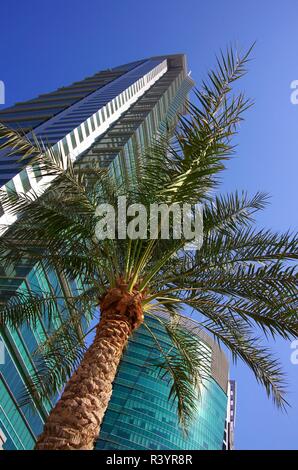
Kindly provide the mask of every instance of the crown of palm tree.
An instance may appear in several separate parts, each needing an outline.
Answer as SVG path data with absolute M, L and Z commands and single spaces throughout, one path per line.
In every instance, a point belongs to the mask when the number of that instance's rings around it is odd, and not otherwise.
M 86 339 L 93 330 L 93 321 L 100 316 L 100 307 L 108 292 L 119 289 L 127 293 L 129 302 L 139 294 L 144 324 L 154 341 L 161 358 L 157 366 L 170 378 L 172 385 L 170 396 L 176 401 L 182 426 L 187 424 L 195 408 L 198 386 L 208 374 L 196 330 L 206 330 L 231 351 L 234 359 L 240 358 L 251 368 L 258 380 L 279 406 L 284 406 L 284 377 L 278 362 L 261 342 L 260 336 L 280 336 L 287 339 L 298 334 L 297 308 L 297 274 L 290 262 L 297 259 L 298 237 L 289 233 L 280 234 L 254 228 L 254 213 L 265 208 L 268 196 L 259 193 L 250 198 L 245 192 L 219 196 L 215 192 L 224 163 L 235 150 L 231 142 L 243 113 L 251 103 L 241 94 L 231 95 L 232 83 L 244 74 L 249 52 L 241 57 L 230 50 L 218 59 L 217 70 L 209 74 L 209 80 L 195 93 L 198 104 L 188 104 L 188 116 L 180 118 L 180 124 L 172 139 L 171 134 L 157 137 L 150 147 L 138 152 L 134 171 L 124 180 L 115 181 L 108 170 L 79 167 L 36 140 L 29 139 L 1 125 L 0 136 L 4 141 L 2 148 L 8 149 L 39 169 L 40 173 L 54 177 L 51 186 L 39 193 L 32 190 L 25 194 L 15 192 L 3 193 L 1 199 L 4 209 L 19 219 L 0 239 L 0 258 L 7 267 L 26 259 L 29 264 L 41 262 L 46 269 L 56 269 L 70 280 L 79 278 L 84 289 L 64 298 L 67 315 L 34 353 L 38 370 L 31 380 L 29 392 L 40 399 L 58 393 L 80 363 L 86 349 Z M 196 251 L 186 250 L 187 239 L 129 239 L 99 240 L 94 236 L 98 218 L 96 209 L 99 203 L 109 203 L 117 207 L 118 196 L 126 196 L 128 204 L 141 203 L 149 209 L 151 203 L 202 203 L 204 234 L 202 247 Z M 16 292 L 0 310 L 0 324 L 16 327 L 26 323 L 33 328 L 40 317 L 45 318 L 50 331 L 57 320 L 57 306 L 59 295 Z M 165 350 L 145 320 L 150 316 L 161 322 L 172 341 L 175 350 Z M 199 314 L 193 335 L 184 327 L 183 317 L 190 310 Z

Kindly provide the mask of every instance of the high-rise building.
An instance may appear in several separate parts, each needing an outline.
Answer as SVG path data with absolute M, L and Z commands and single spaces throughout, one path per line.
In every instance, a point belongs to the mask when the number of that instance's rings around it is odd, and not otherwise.
M 118 450 L 221 450 L 223 445 L 228 396 L 228 364 L 225 354 L 213 340 L 189 319 L 185 319 L 180 325 L 192 334 L 196 334 L 200 340 L 202 359 L 209 370 L 211 376 L 203 380 L 195 414 L 186 435 L 179 426 L 177 415 L 177 407 L 168 399 L 170 387 L 168 379 L 161 374 L 159 369 L 153 365 L 161 360 L 158 354 L 153 338 L 146 328 L 142 326 L 134 333 L 124 354 L 114 383 L 112 397 L 103 422 L 99 440 L 96 445 L 96 449 Z M 155 336 L 166 351 L 172 351 L 173 347 L 163 326 L 157 319 L 149 318 L 146 322 Z
M 223 450 L 234 450 L 235 448 L 234 438 L 234 434 L 236 418 L 236 407 L 237 393 L 236 384 L 235 380 L 229 380 L 228 385 L 228 400 L 227 413 L 225 429 L 223 448 Z
M 12 128 L 23 131 L 30 137 L 32 132 L 55 149 L 59 148 L 64 156 L 70 155 L 77 165 L 107 167 L 118 178 L 134 174 L 136 149 L 147 145 L 156 133 L 162 133 L 177 122 L 178 114 L 184 111 L 185 100 L 194 83 L 187 72 L 185 55 L 178 54 L 150 58 L 103 71 L 71 85 L 0 111 L 0 121 Z M 29 378 L 36 366 L 32 353 L 47 334 L 46 316 L 37 323 L 34 330 L 25 326 L 17 330 L 7 327 L 0 329 L 0 344 L 4 345 L 4 356 L 0 362 L 0 420 L 1 440 L 4 449 L 31 449 L 42 429 L 44 421 L 55 399 L 44 400 L 41 404 L 32 397 L 32 404 L 20 407 L 19 402 Z M 59 273 L 47 270 L 39 263 L 33 266 L 24 261 L 8 269 L 0 266 L 0 304 L 4 304 L 15 291 L 27 292 L 33 289 L 41 294 L 54 292 L 62 297 L 83 287 L 78 279 L 70 283 Z M 0 188 L 8 193 L 12 191 L 28 192 L 32 189 L 40 191 L 51 180 L 46 176 L 41 176 L 36 166 L 32 167 L 25 159 L 20 164 L 18 157 L 1 152 L 0 157 Z M 218 448 L 223 431 L 221 419 L 227 398 L 224 382 L 217 382 L 216 376 L 206 387 L 206 404 L 201 407 L 202 420 L 206 420 L 209 413 L 212 409 L 216 415 L 210 419 L 212 430 L 208 438 L 194 438 L 194 443 L 203 448 Z M 111 419 L 115 416 L 116 402 L 112 401 L 103 430 L 106 442 Z M 121 399 L 121 373 L 125 374 L 126 362 L 125 358 L 115 386 L 115 401 Z M 14 224 L 15 218 L 0 209 L 0 224 Z M 65 305 L 60 300 L 57 304 L 57 311 L 62 319 L 65 314 Z M 135 338 L 145 336 L 141 330 Z M 165 384 L 161 384 L 161 393 L 165 392 Z M 98 447 L 103 446 L 103 437 L 98 443 Z M 188 448 L 185 441 L 180 448 Z M 173 414 L 168 410 L 169 421 Z M 59 317 L 54 326 L 59 327 Z M 172 440 L 172 446 L 179 445 Z M 132 343 L 131 348 L 139 347 Z

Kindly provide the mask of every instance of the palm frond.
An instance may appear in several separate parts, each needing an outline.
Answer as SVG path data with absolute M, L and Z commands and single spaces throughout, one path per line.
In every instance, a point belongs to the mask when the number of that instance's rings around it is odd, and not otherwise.
M 40 151 L 40 144 L 36 138 L 30 139 L 25 133 L 20 130 L 11 129 L 4 124 L 0 122 L 0 150 L 4 150 L 10 155 L 18 155 L 21 160 L 25 161 L 36 156 Z
M 209 204 L 205 204 L 203 212 L 204 229 L 205 233 L 211 233 L 234 234 L 238 228 L 243 228 L 252 224 L 253 220 L 253 214 L 258 211 L 264 209 L 267 203 L 268 197 L 265 193 L 256 193 L 253 197 L 249 197 L 244 191 L 240 194 L 237 192 L 224 196 L 215 196 L 214 200 Z
M 169 394 L 169 398 L 177 407 L 179 421 L 183 430 L 187 432 L 188 428 L 197 409 L 201 391 L 203 380 L 210 376 L 210 371 L 208 361 L 198 337 L 185 330 L 177 321 L 177 317 L 167 320 L 157 315 L 151 314 L 162 326 L 168 335 L 172 345 L 167 351 L 162 345 L 153 330 L 145 323 L 145 327 L 151 336 L 157 348 L 160 358 L 154 363 L 159 369 L 162 378 L 168 381 L 171 386 Z
M 43 318 L 47 317 L 47 323 L 50 325 L 57 315 L 57 302 L 58 298 L 54 295 L 46 293 L 42 295 L 35 293 L 30 293 L 18 291 L 11 295 L 8 301 L 0 307 L 0 327 L 4 327 L 5 325 L 17 328 L 25 324 L 31 327 L 36 326 L 36 322 Z
M 34 356 L 37 370 L 27 390 L 33 397 L 46 398 L 58 393 L 80 362 L 85 350 L 85 338 L 83 332 L 91 319 L 99 299 L 121 277 L 131 290 L 138 288 L 144 295 L 144 312 L 159 321 L 169 337 L 171 345 L 166 350 L 148 324 L 144 324 L 155 343 L 159 357 L 158 366 L 163 378 L 171 383 L 170 398 L 177 405 L 180 422 L 186 430 L 196 408 L 201 388 L 210 373 L 201 343 L 194 331 L 189 331 L 180 320 L 185 306 L 205 317 L 198 326 L 208 331 L 232 352 L 233 357 L 242 359 L 280 407 L 284 404 L 284 378 L 279 364 L 255 334 L 256 329 L 264 335 L 280 336 L 286 339 L 298 335 L 297 306 L 297 270 L 289 263 L 295 263 L 298 257 L 298 236 L 288 233 L 280 234 L 270 231 L 253 229 L 254 213 L 265 208 L 267 196 L 259 192 L 251 198 L 245 192 L 222 196 L 213 195 L 226 161 L 234 152 L 233 138 L 243 117 L 243 113 L 251 104 L 242 93 L 232 94 L 233 83 L 244 75 L 251 50 L 241 56 L 230 49 L 218 58 L 216 70 L 209 74 L 201 89 L 195 92 L 197 103 L 188 103 L 188 115 L 180 118 L 178 129 L 155 137 L 146 149 L 138 149 L 134 173 L 116 182 L 108 171 L 77 166 L 57 150 L 39 141 L 32 133 L 29 137 L 0 125 L 1 150 L 19 158 L 20 163 L 31 165 L 40 176 L 47 176 L 47 183 L 24 194 L 14 191 L 0 193 L 0 200 L 6 212 L 17 217 L 17 221 L 0 239 L 0 259 L 6 270 L 18 262 L 29 266 L 41 261 L 45 269 L 56 269 L 70 280 L 79 278 L 91 291 L 65 299 L 65 309 L 56 332 L 51 332 Z M 202 248 L 196 252 L 185 250 L 186 239 L 177 240 L 171 233 L 169 240 L 153 239 L 123 240 L 97 240 L 94 230 L 99 219 L 95 209 L 99 203 L 109 203 L 116 207 L 119 196 L 127 196 L 127 204 L 140 203 L 147 209 L 155 202 L 171 204 L 180 203 L 203 204 L 204 238 Z M 19 293 L 0 308 L 0 325 L 21 326 L 24 322 L 30 326 L 41 317 L 55 317 L 58 295 L 30 295 Z M 160 309 L 167 312 L 167 319 L 155 313 Z M 162 231 L 159 222 L 157 236 Z
M 241 359 L 252 371 L 258 382 L 263 385 L 267 393 L 268 397 L 272 397 L 275 404 L 280 408 L 284 409 L 288 404 L 285 398 L 286 388 L 285 374 L 280 363 L 272 354 L 269 348 L 262 345 L 260 338 L 254 336 L 246 324 L 240 324 L 240 321 L 235 322 L 229 318 L 222 318 L 218 322 L 214 316 L 212 321 L 206 321 L 203 325 L 208 331 L 231 351 L 234 361 Z
M 82 319 L 80 315 L 72 313 L 65 321 L 61 322 L 60 326 L 42 343 L 39 344 L 38 348 L 34 351 L 32 356 L 36 371 L 32 373 L 22 393 L 19 397 L 20 406 L 28 405 L 32 405 L 32 396 L 36 400 L 41 401 L 53 399 L 59 395 L 70 377 L 79 365 L 87 349 L 86 344 L 86 337 L 91 333 L 93 329 L 89 330 L 86 334 L 82 332 Z

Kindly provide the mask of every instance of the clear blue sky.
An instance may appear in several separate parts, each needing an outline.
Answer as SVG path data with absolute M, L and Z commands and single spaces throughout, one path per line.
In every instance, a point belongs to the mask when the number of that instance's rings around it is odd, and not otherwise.
M 193 78 L 198 82 L 214 63 L 214 54 L 231 42 L 236 42 L 244 48 L 257 40 L 249 75 L 242 81 L 242 87 L 257 103 L 246 115 L 246 121 L 241 125 L 237 158 L 230 162 L 229 169 L 224 175 L 223 190 L 246 189 L 252 192 L 262 190 L 272 194 L 271 205 L 259 220 L 260 224 L 279 230 L 290 228 L 297 230 L 298 108 L 290 103 L 290 82 L 298 79 L 297 30 L 298 0 L 276 1 L 263 0 L 244 2 L 233 0 L 202 2 L 198 0 L 151 0 L 146 2 L 138 0 L 80 0 L 28 0 L 24 2 L 10 0 L 1 3 L 0 56 L 0 80 L 5 81 L 7 105 L 30 98 L 80 79 L 99 70 L 149 56 L 167 53 L 186 52 Z M 238 383 L 238 399 L 236 444 L 238 449 L 298 449 L 298 366 L 290 363 L 290 344 L 278 343 L 275 348 L 288 374 L 291 408 L 286 416 L 276 410 L 256 383 L 250 372 L 241 365 L 231 370 Z

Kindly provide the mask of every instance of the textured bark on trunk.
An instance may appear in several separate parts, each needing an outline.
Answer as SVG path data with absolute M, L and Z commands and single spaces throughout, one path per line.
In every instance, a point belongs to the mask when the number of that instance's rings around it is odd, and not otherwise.
M 101 319 L 97 327 L 94 341 L 85 354 L 80 365 L 67 384 L 61 397 L 51 412 L 44 427 L 44 431 L 39 437 L 35 449 L 40 450 L 92 450 L 99 433 L 101 424 L 112 393 L 112 386 L 123 351 L 131 334 L 143 321 L 143 314 L 141 304 L 141 296 L 138 292 L 128 293 L 124 286 L 119 286 L 109 290 L 101 302 Z

